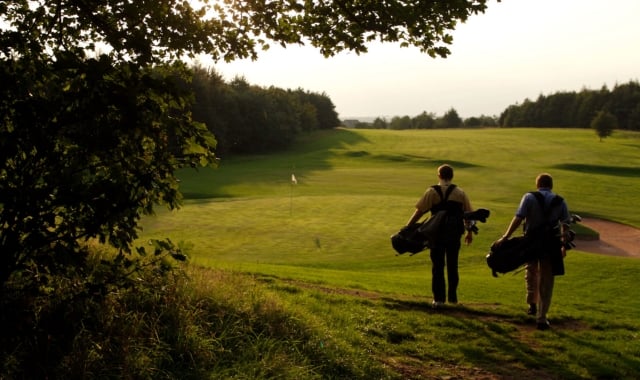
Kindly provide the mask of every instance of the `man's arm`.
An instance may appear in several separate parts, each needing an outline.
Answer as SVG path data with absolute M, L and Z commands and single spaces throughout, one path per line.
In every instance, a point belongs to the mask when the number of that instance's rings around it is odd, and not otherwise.
M 523 220 L 523 218 L 516 216 L 514 216 L 509 225 L 507 230 L 503 236 L 499 239 L 498 238 L 498 242 L 500 242 L 509 238 L 514 231 L 520 226 Z
M 426 212 L 424 211 L 422 211 L 416 208 L 413 214 L 407 223 L 407 226 L 409 226 L 417 222 Z
M 466 193 L 464 193 L 463 202 L 463 212 L 472 212 L 473 210 L 470 200 Z M 471 232 L 469 228 L 471 226 L 471 222 L 472 221 L 464 219 L 465 230 L 469 232 L 468 237 L 471 233 Z

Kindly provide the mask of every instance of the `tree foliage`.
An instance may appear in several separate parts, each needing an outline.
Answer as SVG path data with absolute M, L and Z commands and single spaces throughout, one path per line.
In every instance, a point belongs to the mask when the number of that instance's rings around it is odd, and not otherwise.
M 3 310 L 2 327 L 19 335 L 24 331 L 38 332 L 36 339 L 1 341 L 3 364 L 15 367 L 29 363 L 39 363 L 37 378 L 53 377 L 46 366 L 54 366 L 58 356 L 49 356 L 51 345 L 63 352 L 77 332 L 92 326 L 68 323 L 69 331 L 53 331 L 47 321 L 68 318 L 66 304 L 80 304 L 82 299 L 100 300 L 111 288 L 104 285 L 133 286 L 135 282 L 114 280 L 114 276 L 125 276 L 139 268 L 129 253 L 147 253 L 141 246 L 134 249 L 140 218 L 160 203 L 175 209 L 181 202 L 175 171 L 180 168 L 215 164 L 216 140 L 206 126 L 192 119 L 191 71 L 180 59 L 206 53 L 216 60 L 255 57 L 270 44 L 309 43 L 327 57 L 346 49 L 365 53 L 367 41 L 380 40 L 416 46 L 432 56 L 447 57 L 452 39 L 449 32 L 458 22 L 486 9 L 486 0 L 386 1 L 263 1 L 223 0 L 192 6 L 192 2 L 173 0 L 81 0 L 31 1 L 0 1 L 0 226 L 0 306 Z M 270 103 L 285 104 L 290 94 L 278 89 L 258 91 L 238 80 L 228 88 L 219 89 L 243 100 L 215 108 L 237 118 L 250 118 L 266 127 L 262 136 L 274 144 L 279 127 L 293 124 L 296 118 L 311 120 L 311 109 L 301 108 L 301 115 L 291 115 L 289 110 L 261 116 L 244 112 L 247 107 L 260 106 L 270 110 Z M 89 272 L 84 265 L 86 254 L 85 241 L 95 241 L 115 248 L 120 253 L 112 260 L 114 271 Z M 48 309 L 37 306 L 61 284 L 67 284 L 73 295 Z M 152 253 L 172 252 L 177 258 L 181 255 L 170 241 L 156 241 Z M 317 110 L 330 107 L 325 98 L 305 94 Z M 18 356 L 15 346 L 31 352 L 31 356 Z
M 422 113 L 416 116 L 412 119 L 413 121 L 414 128 L 419 129 L 431 129 L 435 127 L 436 123 L 436 119 L 435 115 L 426 112 L 422 112 Z
M 453 107 L 444 114 L 442 118 L 438 119 L 436 125 L 442 128 L 452 128 L 461 127 L 463 124 L 463 122 L 456 110 Z
M 479 116 L 473 116 L 468 118 L 464 120 L 464 127 L 493 127 L 497 126 L 497 121 L 495 117 L 486 115 L 481 115 Z
M 469 127 L 492 126 L 496 126 L 496 118 L 483 115 L 479 117 L 473 117 L 463 121 L 454 108 L 450 108 L 446 113 L 439 117 L 433 113 L 429 113 L 425 111 L 420 114 L 413 117 L 407 116 L 395 116 L 389 121 L 379 117 L 375 118 L 372 123 L 364 122 L 356 122 L 355 128 L 365 129 L 369 128 L 378 129 L 391 129 L 400 130 L 413 129 L 456 128 L 464 126 Z
M 132 60 L 140 64 L 174 59 L 199 53 L 207 53 L 215 59 L 257 58 L 258 51 L 269 48 L 269 44 L 274 42 L 283 45 L 308 43 L 316 47 L 327 57 L 347 49 L 359 53 L 367 52 L 367 43 L 375 40 L 413 45 L 432 56 L 446 57 L 450 52 L 447 46 L 453 40 L 450 33 L 460 21 L 464 22 L 469 16 L 485 11 L 487 0 L 385 1 L 256 1 L 234 0 L 203 2 L 194 7 L 191 2 L 171 0 L 99 0 L 95 1 L 73 0 L 60 0 L 53 2 L 30 2 L 22 1 L 3 3 L 1 12 L 13 27 L 13 33 L 3 33 L 1 43 L 5 49 L 4 53 L 19 53 L 35 48 L 37 53 L 62 49 L 80 54 L 88 47 L 104 44 L 112 48 L 112 52 L 120 59 Z
M 49 272 L 83 257 L 79 241 L 93 239 L 112 245 L 122 253 L 132 252 L 140 217 L 151 212 L 156 203 L 177 207 L 181 199 L 174 171 L 182 167 L 214 164 L 216 140 L 204 125 L 191 119 L 193 96 L 188 87 L 190 70 L 179 61 L 182 57 L 205 53 L 216 59 L 257 58 L 257 52 L 273 44 L 310 43 L 328 57 L 345 49 L 365 53 L 368 40 L 399 42 L 404 45 L 414 45 L 433 56 L 447 57 L 451 31 L 456 23 L 486 9 L 486 0 L 349 2 L 335 1 L 221 1 L 192 6 L 191 2 L 171 0 L 97 0 L 57 0 L 0 2 L 0 130 L 0 253 L 0 284 L 4 284 L 15 271 Z M 259 132 L 268 145 L 290 137 L 281 128 L 295 123 L 295 118 L 311 120 L 312 109 L 287 110 L 261 115 L 244 112 L 248 108 L 287 103 L 288 92 L 280 90 L 256 91 L 240 80 L 223 90 L 243 99 L 224 111 L 237 118 L 252 118 L 265 127 Z M 321 117 L 330 117 L 326 97 L 304 94 Z M 331 120 L 318 119 L 320 124 L 331 124 Z
M 229 83 L 225 82 L 215 71 L 196 67 L 192 84 L 195 95 L 195 102 L 193 108 L 193 118 L 206 124 L 209 130 L 215 135 L 218 142 L 216 149 L 219 154 L 242 153 L 266 153 L 288 148 L 298 134 L 302 132 L 320 129 L 331 129 L 339 126 L 340 122 L 333 103 L 327 95 L 314 93 L 300 89 L 294 90 L 273 87 L 265 88 L 247 83 L 244 78 L 236 78 Z
M 568 127 L 589 128 L 594 117 L 602 110 L 610 112 L 618 121 L 618 128 L 632 130 L 640 130 L 640 84 L 636 81 L 630 81 L 629 83 L 617 85 L 611 90 L 604 86 L 598 90 L 592 90 L 584 89 L 579 92 L 559 92 L 549 95 L 540 95 L 536 101 L 526 99 L 521 104 L 511 105 L 500 115 L 499 124 L 505 127 Z
M 605 138 L 611 135 L 613 131 L 617 126 L 617 119 L 611 113 L 604 111 L 599 111 L 591 122 L 591 128 L 593 128 L 601 141 Z
M 413 125 L 412 124 L 412 119 L 408 116 L 404 115 L 406 116 L 393 116 L 389 123 L 389 128 L 392 129 L 398 130 L 407 129 L 412 129 Z

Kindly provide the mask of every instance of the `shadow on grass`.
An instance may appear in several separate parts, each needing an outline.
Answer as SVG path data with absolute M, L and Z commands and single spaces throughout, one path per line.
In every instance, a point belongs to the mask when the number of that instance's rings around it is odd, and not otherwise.
M 448 160 L 443 160 L 438 158 L 432 157 L 408 154 L 390 155 L 392 154 L 381 154 L 373 155 L 369 152 L 360 150 L 358 151 L 348 151 L 340 153 L 339 154 L 345 157 L 352 158 L 368 158 L 373 160 L 397 163 L 410 163 L 425 166 L 432 166 L 435 168 L 445 163 L 451 165 L 457 169 L 466 168 L 477 167 L 477 165 L 467 162 Z
M 464 336 L 458 348 L 468 362 L 472 363 L 473 368 L 481 368 L 484 372 L 493 374 L 501 378 L 536 379 L 540 378 L 551 379 L 581 378 L 580 374 L 567 367 L 563 359 L 555 360 L 543 346 L 550 335 L 562 334 L 570 335 L 570 331 L 589 329 L 585 323 L 569 318 L 554 320 L 554 330 L 542 332 L 536 330 L 534 317 L 493 310 L 496 305 L 456 305 L 433 309 L 429 303 L 385 298 L 385 307 L 398 311 L 429 313 L 430 318 L 440 318 L 435 324 L 440 330 L 442 340 L 451 334 Z M 607 368 L 601 368 L 601 362 L 582 362 L 587 371 L 603 375 L 607 373 Z M 633 364 L 633 359 L 629 358 L 629 365 Z M 456 333 L 451 329 L 461 330 Z M 539 335 L 541 341 L 536 341 Z
M 629 354 L 633 354 L 633 344 L 627 347 L 627 352 L 621 352 L 596 344 L 592 341 L 584 339 L 570 331 L 564 330 L 560 330 L 555 333 L 564 340 L 571 341 L 574 345 L 596 353 L 596 357 L 589 361 L 589 366 L 586 368 L 589 373 L 589 378 L 599 379 L 630 378 L 638 379 L 640 375 L 640 359 Z M 623 334 L 631 336 L 631 331 L 622 331 Z
M 179 176 L 181 181 L 180 190 L 185 199 L 208 199 L 230 197 L 229 193 L 224 189 L 241 183 L 247 186 L 254 184 L 269 183 L 282 178 L 289 179 L 288 175 L 283 178 L 282 173 L 290 174 L 292 170 L 292 163 L 295 163 L 295 173 L 298 179 L 311 172 L 331 169 L 330 159 L 336 155 L 334 150 L 347 148 L 353 145 L 369 141 L 360 134 L 344 129 L 317 131 L 299 136 L 289 150 L 264 154 L 256 154 L 236 155 L 223 158 L 217 168 L 182 169 Z
M 616 330 L 614 334 L 627 335 L 633 334 L 633 326 L 613 323 L 603 330 L 596 322 L 589 322 L 566 316 L 554 318 L 552 322 L 552 330 L 540 331 L 536 329 L 535 318 L 524 314 L 524 308 L 522 315 L 494 310 L 497 305 L 472 304 L 468 305 L 447 305 L 434 310 L 429 302 L 382 298 L 385 308 L 402 312 L 423 312 L 429 314 L 429 319 L 438 316 L 441 320 L 435 323 L 441 330 L 442 339 L 452 334 L 451 328 L 463 330 L 456 333 L 465 336 L 460 342 L 459 350 L 473 367 L 497 375 L 501 378 L 536 379 L 584 379 L 584 372 L 588 373 L 588 378 L 635 378 L 639 375 L 640 361 L 633 349 L 621 352 L 605 345 L 600 346 L 592 337 L 601 330 L 605 331 Z M 556 359 L 551 353 L 557 351 L 571 351 L 571 347 L 580 347 L 580 352 L 565 354 L 558 354 Z M 568 366 L 566 361 L 575 359 L 581 357 L 578 366 Z
M 334 287 L 299 281 L 270 278 L 271 286 L 279 285 L 282 293 L 300 295 L 309 291 L 316 293 L 317 301 L 338 305 L 350 310 L 344 303 L 363 306 L 367 309 L 387 310 L 391 313 L 373 313 L 393 319 L 393 323 L 384 322 L 384 317 L 379 320 L 370 320 L 362 327 L 371 347 L 377 347 L 376 358 L 394 358 L 382 361 L 396 370 L 406 378 L 431 378 L 435 367 L 456 378 L 465 378 L 562 379 L 604 378 L 640 378 L 640 359 L 638 350 L 627 344 L 625 350 L 616 350 L 618 337 L 633 337 L 635 325 L 594 319 L 585 320 L 567 316 L 558 316 L 552 320 L 552 328 L 547 331 L 537 331 L 534 317 L 525 314 L 525 308 L 519 313 L 498 303 L 482 304 L 476 303 L 449 305 L 434 309 L 429 301 L 407 297 L 400 297 L 376 292 Z M 448 350 L 463 356 L 462 366 L 457 359 L 449 358 Z
M 578 164 L 560 164 L 553 166 L 558 169 L 574 171 L 582 173 L 606 175 L 618 177 L 640 177 L 640 168 L 617 166 L 596 165 Z
M 267 186 L 279 183 L 288 184 L 289 177 L 293 171 L 299 180 L 315 172 L 332 170 L 335 157 L 359 160 L 366 160 L 387 163 L 395 167 L 399 164 L 429 166 L 437 167 L 445 162 L 457 168 L 467 168 L 476 166 L 469 162 L 446 160 L 441 158 L 407 154 L 378 154 L 362 149 L 360 144 L 370 142 L 362 134 L 344 129 L 319 131 L 299 136 L 290 150 L 267 154 L 234 156 L 222 160 L 218 169 L 205 168 L 200 170 L 184 169 L 180 171 L 180 189 L 185 199 L 199 200 L 230 197 L 229 192 L 225 189 L 240 184 L 245 187 L 260 186 Z

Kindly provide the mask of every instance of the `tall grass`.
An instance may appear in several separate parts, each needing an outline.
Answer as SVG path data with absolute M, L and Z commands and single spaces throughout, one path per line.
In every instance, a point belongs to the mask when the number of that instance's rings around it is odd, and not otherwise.
M 1 299 L 2 313 L 0 317 L 0 379 L 276 379 L 385 378 L 386 370 L 374 361 L 365 357 L 355 365 L 345 362 L 343 357 L 352 357 L 348 348 L 329 343 L 319 325 L 311 318 L 288 308 L 278 295 L 270 291 L 254 277 L 232 272 L 206 270 L 192 266 L 169 268 L 164 260 L 142 259 L 142 269 L 119 285 L 109 284 L 102 290 L 87 285 L 83 276 L 128 276 L 102 267 L 101 260 L 111 255 L 94 250 L 93 263 L 85 268 L 91 273 L 69 273 L 65 276 L 55 276 L 49 293 L 30 299 Z

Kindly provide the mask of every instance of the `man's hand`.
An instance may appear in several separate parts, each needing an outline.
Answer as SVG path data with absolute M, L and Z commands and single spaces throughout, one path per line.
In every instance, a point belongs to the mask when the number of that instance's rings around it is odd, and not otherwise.
M 470 230 L 465 236 L 464 242 L 465 240 L 466 245 L 470 245 L 472 243 L 473 239 L 473 234 Z
M 504 241 L 508 240 L 508 237 L 503 235 L 502 237 L 501 237 L 493 243 L 494 244 L 492 245 L 497 247 L 501 245 Z

